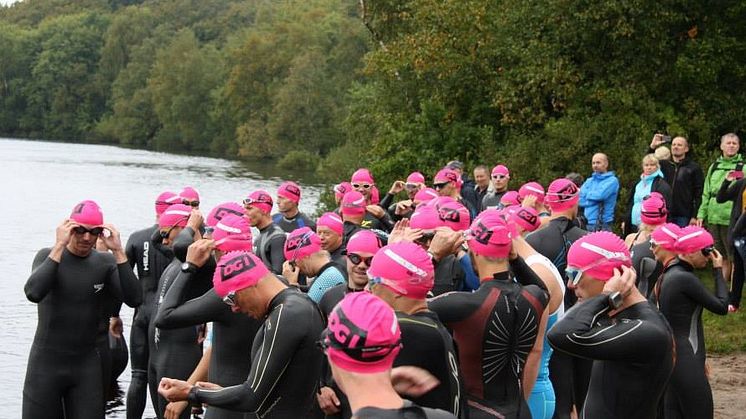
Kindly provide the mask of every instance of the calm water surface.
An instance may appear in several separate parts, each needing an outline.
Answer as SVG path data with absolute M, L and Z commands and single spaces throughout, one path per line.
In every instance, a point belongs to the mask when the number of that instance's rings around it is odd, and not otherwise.
M 23 292 L 23 286 L 28 277 L 34 255 L 41 248 L 53 245 L 57 225 L 68 216 L 73 206 L 83 199 L 94 199 L 103 208 L 105 220 L 120 229 L 124 243 L 129 234 L 154 222 L 153 202 L 158 193 L 165 190 L 179 191 L 186 185 L 195 186 L 201 194 L 201 208 L 205 216 L 214 205 L 227 201 L 239 201 L 255 189 L 265 189 L 273 194 L 285 174 L 265 165 L 248 168 L 242 163 L 210 158 L 183 156 L 97 145 L 81 145 L 5 139 L 0 139 L 0 193 L 3 197 L 6 214 L 3 230 L 5 239 L 0 241 L 0 264 L 4 269 L 0 290 L 0 376 L 7 390 L 0 393 L 0 409 L 2 417 L 20 417 L 23 385 L 28 355 L 37 323 L 36 305 L 28 301 Z M 303 188 L 302 212 L 313 213 L 321 189 L 301 180 Z M 124 408 L 120 401 L 111 405 L 107 417 L 124 418 Z M 121 312 L 127 338 L 133 310 L 125 306 Z M 130 376 L 129 366 L 119 378 L 120 390 L 126 392 Z M 145 417 L 155 417 L 149 402 Z

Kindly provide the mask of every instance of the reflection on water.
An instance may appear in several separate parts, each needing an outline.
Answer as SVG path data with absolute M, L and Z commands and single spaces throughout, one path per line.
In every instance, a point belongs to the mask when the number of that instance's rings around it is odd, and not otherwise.
M 37 323 L 36 305 L 28 301 L 22 290 L 28 277 L 33 257 L 39 249 L 53 245 L 55 228 L 69 213 L 74 204 L 84 199 L 94 199 L 102 207 L 106 221 L 112 223 L 121 231 L 124 243 L 129 234 L 152 224 L 154 219 L 153 200 L 163 190 L 179 191 L 189 184 L 199 189 L 202 210 L 205 214 L 216 204 L 227 201 L 240 201 L 253 190 L 264 189 L 273 193 L 283 177 L 293 178 L 304 186 L 301 211 L 313 214 L 320 190 L 309 176 L 292 176 L 266 163 L 253 164 L 235 162 L 219 159 L 176 155 L 96 145 L 67 144 L 20 140 L 0 139 L 0 173 L 4 220 L 2 227 L 4 240 L 0 240 L 0 264 L 3 268 L 3 279 L 0 283 L 0 343 L 0 375 L 8 391 L 0 392 L 0 402 L 3 417 L 21 417 L 22 390 L 28 355 Z M 128 367 L 119 378 L 119 397 L 107 405 L 107 417 L 124 418 L 124 396 L 130 380 L 130 371 Z M 125 329 L 124 336 L 128 338 L 133 310 L 124 306 L 121 313 Z M 144 417 L 155 417 L 149 404 Z

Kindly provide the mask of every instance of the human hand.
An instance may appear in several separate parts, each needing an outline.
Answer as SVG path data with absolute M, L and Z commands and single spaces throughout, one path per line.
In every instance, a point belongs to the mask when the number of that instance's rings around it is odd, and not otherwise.
M 410 212 L 413 208 L 413 204 L 411 200 L 404 200 L 397 203 L 395 209 L 395 214 L 398 215 L 404 215 Z
M 192 385 L 185 381 L 163 377 L 161 380 L 158 387 L 158 393 L 162 395 L 166 399 L 171 402 L 178 401 L 185 401 L 192 387 Z
M 299 272 L 300 273 L 299 269 L 295 263 L 291 261 L 286 260 L 283 264 L 282 269 L 282 275 L 290 284 L 297 285 L 298 283 Z
M 396 180 L 392 185 L 389 191 L 389 194 L 395 195 L 399 193 L 403 190 L 405 186 L 404 182 L 400 180 Z
M 178 419 L 183 411 L 189 407 L 189 401 L 179 401 L 177 402 L 171 402 L 166 405 L 165 412 L 165 419 Z
M 201 239 L 190 244 L 187 250 L 186 261 L 195 265 L 198 267 L 202 267 L 207 261 L 211 257 L 211 253 L 214 248 L 214 240 L 210 239 Z
M 439 261 L 447 255 L 456 253 L 465 240 L 461 232 L 456 232 L 447 228 L 439 228 L 431 241 L 428 251 L 429 251 L 433 254 L 435 259 Z
M 112 224 L 103 224 L 104 230 L 101 236 L 99 236 L 99 239 L 107 249 L 115 253 L 123 250 L 120 233 Z
M 370 212 L 374 217 L 379 219 L 384 217 L 385 215 L 385 210 L 381 207 L 378 205 L 368 205 L 366 206 L 366 210 L 369 214 Z
M 704 222 L 703 219 L 697 218 L 695 221 L 695 225 L 698 227 L 703 227 Z
M 654 150 L 662 144 L 663 144 L 663 134 L 657 133 L 653 136 L 653 137 L 650 144 L 650 148 Z
M 522 201 L 521 206 L 525 208 L 535 208 L 535 207 L 537 200 L 537 196 L 533 195 L 534 194 L 530 194 L 525 197 L 524 197 Z
M 711 260 L 713 268 L 722 268 L 723 261 L 723 257 L 721 253 L 716 249 L 713 248 L 712 252 L 709 254 L 708 258 Z
M 620 292 L 625 299 L 635 287 L 636 275 L 634 269 L 623 265 L 621 268 L 614 268 L 614 274 L 604 285 L 603 292 L 609 294 L 616 292 Z
M 120 317 L 111 317 L 110 320 L 109 329 L 109 333 L 116 338 L 120 338 L 122 335 L 123 329 L 123 325 L 122 321 Z
M 434 388 L 440 384 L 439 380 L 429 372 L 419 367 L 407 366 L 396 367 L 391 370 L 391 381 L 394 388 L 399 394 L 415 397 L 421 396 Z
M 201 212 L 198 208 L 193 208 L 187 222 L 187 226 L 192 228 L 193 231 L 198 232 L 202 226 L 204 217 Z
M 68 245 L 73 234 L 73 228 L 79 225 L 74 221 L 70 219 L 66 219 L 56 228 L 56 245 L 63 247 Z
M 324 413 L 328 415 L 332 415 L 340 412 L 340 402 L 334 390 L 329 387 L 325 386 L 320 388 L 316 396 L 320 408 Z

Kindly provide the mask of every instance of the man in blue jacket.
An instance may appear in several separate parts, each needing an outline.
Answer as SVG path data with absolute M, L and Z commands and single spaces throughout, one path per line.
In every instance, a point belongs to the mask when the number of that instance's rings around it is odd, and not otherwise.
M 593 173 L 583 184 L 580 191 L 580 199 L 579 206 L 584 208 L 584 214 L 588 221 L 587 231 L 598 231 L 602 230 L 611 231 L 614 219 L 614 214 L 619 188 L 619 181 L 613 171 L 608 171 L 609 163 L 608 157 L 602 153 L 595 153 L 592 158 L 592 165 Z

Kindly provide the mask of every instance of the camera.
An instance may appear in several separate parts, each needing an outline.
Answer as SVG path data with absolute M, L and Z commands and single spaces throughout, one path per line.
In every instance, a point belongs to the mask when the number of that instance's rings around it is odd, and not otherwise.
M 662 143 L 671 143 L 672 141 L 672 137 L 669 135 L 662 135 Z

